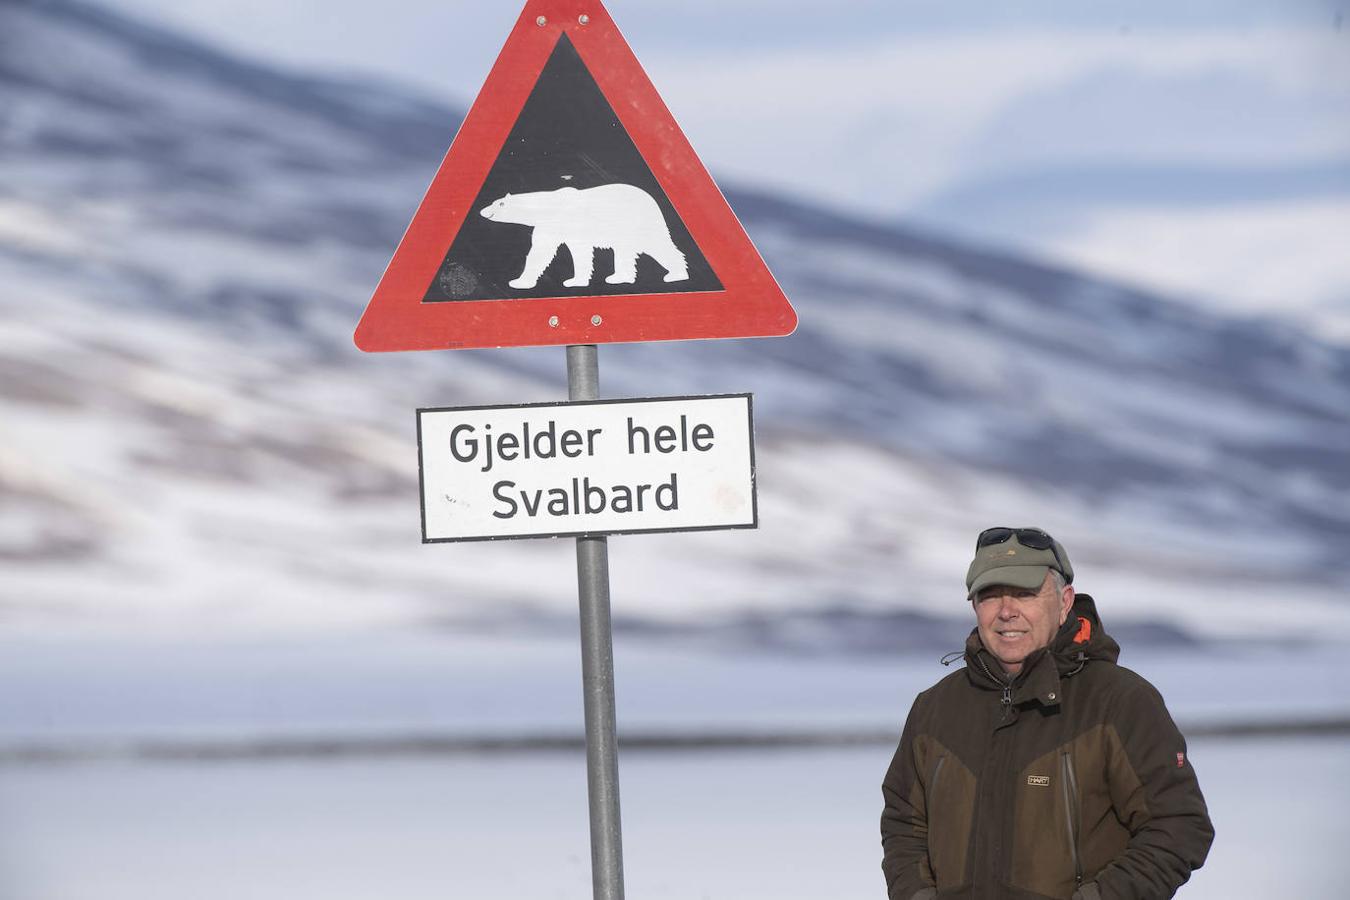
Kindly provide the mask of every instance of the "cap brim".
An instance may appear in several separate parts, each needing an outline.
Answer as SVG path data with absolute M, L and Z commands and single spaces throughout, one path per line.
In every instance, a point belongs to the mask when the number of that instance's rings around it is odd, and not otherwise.
M 967 597 L 972 598 L 980 591 L 987 587 L 995 585 L 1007 585 L 1019 588 L 1035 590 L 1041 587 L 1050 569 L 1048 565 L 1029 565 L 1025 566 L 1009 566 L 990 569 L 980 574 L 971 585 Z

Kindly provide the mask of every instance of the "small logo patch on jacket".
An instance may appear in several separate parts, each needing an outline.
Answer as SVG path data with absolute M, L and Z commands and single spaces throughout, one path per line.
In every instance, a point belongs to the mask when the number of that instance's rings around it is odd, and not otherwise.
M 1185 763 L 1185 752 L 1176 752 L 1176 764 L 1178 768 L 1184 767 Z
M 1044 786 L 1048 786 L 1050 783 L 1050 777 L 1045 775 L 1029 775 L 1027 779 L 1027 785 Z

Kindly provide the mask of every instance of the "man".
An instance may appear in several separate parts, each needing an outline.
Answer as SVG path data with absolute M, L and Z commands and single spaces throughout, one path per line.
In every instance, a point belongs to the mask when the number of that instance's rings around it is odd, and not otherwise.
M 1034 900 L 1160 900 L 1171 897 L 1206 857 L 1214 832 L 1183 740 L 1156 689 L 1139 675 L 1115 664 L 1120 646 L 1103 631 L 1093 600 L 1072 587 L 1074 574 L 1063 546 L 1038 528 L 991 528 L 981 533 L 965 581 L 978 623 L 966 643 L 964 667 L 917 696 L 883 785 L 882 866 L 891 900 Z

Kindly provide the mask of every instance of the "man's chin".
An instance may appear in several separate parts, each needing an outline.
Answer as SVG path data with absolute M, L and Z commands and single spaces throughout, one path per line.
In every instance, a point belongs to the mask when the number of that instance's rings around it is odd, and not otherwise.
M 987 650 L 1001 662 L 1010 663 L 1016 662 L 1020 663 L 1031 651 L 1025 636 L 1010 640 L 1005 639 L 996 634 L 988 638 L 982 640 Z
M 998 662 L 1006 669 L 1011 669 L 1015 667 L 1020 667 L 1028 655 L 1027 651 L 1007 651 L 1001 652 L 997 648 L 991 651 Z

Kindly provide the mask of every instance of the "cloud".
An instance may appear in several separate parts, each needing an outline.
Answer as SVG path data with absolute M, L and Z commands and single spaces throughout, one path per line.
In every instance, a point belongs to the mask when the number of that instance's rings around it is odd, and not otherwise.
M 646 61 L 649 72 L 702 155 L 721 172 L 886 215 L 898 214 L 935 192 L 1008 168 L 1064 161 L 1223 160 L 1247 162 L 1300 159 L 1350 151 L 1350 41 L 1303 31 L 1102 35 L 1059 31 L 1000 35 L 878 39 L 850 47 L 748 54 L 703 53 L 693 60 L 674 54 L 654 54 Z
M 1051 254 L 1086 269 L 1190 298 L 1203 304 L 1258 314 L 1277 312 L 1331 338 L 1350 343 L 1350 257 L 1345 252 L 1345 235 L 1350 234 L 1350 200 L 1344 198 L 1325 201 L 1260 204 L 1219 209 L 1160 208 L 1140 210 L 1102 210 L 1071 232 L 1045 242 Z

